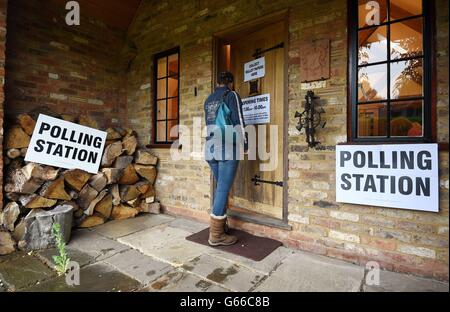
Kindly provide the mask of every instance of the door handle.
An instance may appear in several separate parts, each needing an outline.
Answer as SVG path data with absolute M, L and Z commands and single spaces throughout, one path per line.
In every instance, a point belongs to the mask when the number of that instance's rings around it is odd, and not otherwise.
M 254 184 L 255 186 L 259 186 L 261 182 L 262 183 L 274 185 L 281 187 L 285 186 L 283 185 L 285 184 L 281 181 L 272 181 L 262 180 L 259 175 L 255 175 L 251 180 Z

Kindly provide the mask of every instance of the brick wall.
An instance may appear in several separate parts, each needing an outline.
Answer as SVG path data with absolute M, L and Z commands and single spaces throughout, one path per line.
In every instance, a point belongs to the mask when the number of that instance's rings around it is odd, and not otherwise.
M 448 152 L 440 153 L 441 181 L 441 205 L 439 214 L 341 204 L 335 203 L 335 144 L 346 141 L 347 93 L 347 15 L 346 1 L 339 0 L 321 1 L 298 1 L 240 0 L 228 2 L 214 1 L 144 1 L 129 34 L 130 39 L 136 44 L 139 52 L 128 75 L 128 116 L 130 124 L 139 131 L 141 143 L 150 143 L 152 110 L 151 92 L 152 54 L 177 46 L 181 47 L 181 65 L 180 114 L 181 124 L 191 126 L 193 117 L 203 117 L 203 101 L 211 91 L 212 79 L 212 36 L 215 32 L 281 9 L 290 8 L 289 21 L 289 165 L 288 198 L 289 222 L 293 228 L 291 232 L 235 221 L 234 225 L 256 233 L 280 239 L 287 245 L 364 265 L 368 260 L 377 260 L 386 269 L 448 279 Z M 300 89 L 299 65 L 301 57 L 299 46 L 304 39 L 331 38 L 331 77 L 326 88 L 317 91 L 325 103 L 327 127 L 319 132 L 319 139 L 324 145 L 319 149 L 309 149 L 295 127 L 294 113 L 300 106 L 305 94 Z M 210 205 L 210 172 L 205 163 L 197 160 L 178 162 L 172 161 L 168 150 L 154 149 L 161 159 L 157 188 L 158 195 L 166 209 L 170 212 L 207 220 Z M 438 115 L 439 142 L 448 142 L 448 3 L 444 0 L 438 0 L 437 26 L 438 30 Z M 194 87 L 198 87 L 198 97 L 194 96 Z
M 0 188 L 3 189 L 3 137 L 4 129 L 3 131 L 4 108 L 4 100 L 5 98 L 4 93 L 5 71 L 4 69 L 5 65 L 6 34 L 7 7 L 8 0 L 0 0 Z M 0 207 L 4 206 L 3 205 L 3 194 L 0 190 Z
M 124 44 L 125 32 L 108 27 L 100 21 L 92 19 L 81 12 L 81 26 L 68 26 L 65 22 L 66 11 L 62 1 L 58 6 L 47 0 L 44 6 L 42 1 L 13 0 L 9 7 L 7 59 L 6 104 L 5 114 L 7 119 L 15 118 L 19 113 L 32 111 L 38 107 L 45 106 L 57 113 L 71 114 L 75 116 L 85 114 L 97 121 L 100 127 L 127 122 L 122 117 L 126 115 L 126 92 L 123 73 L 126 68 L 121 58 L 121 48 Z

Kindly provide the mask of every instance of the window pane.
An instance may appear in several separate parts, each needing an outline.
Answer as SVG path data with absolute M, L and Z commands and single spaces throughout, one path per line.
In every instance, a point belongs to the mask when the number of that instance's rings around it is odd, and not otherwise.
M 387 65 L 382 65 L 368 66 L 359 69 L 358 78 L 358 98 L 359 102 L 374 101 L 385 100 L 387 96 Z
M 166 100 L 162 100 L 157 102 L 157 120 L 163 120 L 167 119 L 166 116 Z
M 399 19 L 403 18 L 422 14 L 422 0 L 391 0 L 390 3 L 390 16 L 391 20 Z
M 157 78 L 167 77 L 167 58 L 165 57 L 162 58 L 158 59 L 157 66 L 158 67 L 157 72 Z
M 162 79 L 157 81 L 157 99 L 163 99 L 167 97 L 167 93 L 166 95 L 167 89 L 167 81 L 166 79 Z
M 379 25 L 387 20 L 387 0 L 370 1 L 372 0 L 358 0 L 359 8 L 358 12 L 359 16 L 359 26 L 360 28 L 368 26 Z M 372 6 L 372 4 L 378 4 L 378 6 Z
M 161 121 L 157 122 L 157 127 L 156 132 L 157 136 L 156 140 L 159 142 L 165 142 L 166 140 L 166 121 Z
M 365 64 L 379 62 L 387 60 L 387 26 L 382 26 L 380 27 L 367 29 L 365 30 L 359 31 L 359 65 L 363 65 Z
M 169 67 L 169 74 L 170 76 L 174 75 L 178 75 L 178 53 L 176 54 L 171 55 L 168 57 Z
M 386 137 L 387 109 L 386 104 L 382 103 L 378 103 L 374 104 L 368 104 L 358 105 L 358 137 Z
M 178 119 L 178 98 L 168 99 L 168 115 L 167 119 Z
M 397 59 L 404 58 L 422 55 L 423 51 L 423 25 L 422 18 L 415 19 L 409 20 L 403 22 L 395 23 L 391 25 L 391 59 Z
M 178 78 L 168 78 L 169 86 L 168 93 L 168 97 L 177 97 L 178 95 Z
M 406 102 L 391 102 L 391 136 L 400 137 L 423 137 L 423 101 L 408 101 Z
M 169 120 L 168 123 L 168 132 L 167 136 L 169 139 L 169 141 L 172 141 L 177 139 L 178 137 L 178 129 L 173 128 L 178 125 L 178 121 L 176 120 Z M 171 134 L 172 131 L 172 136 Z
M 423 77 L 422 58 L 418 59 L 414 59 L 406 61 L 395 62 L 391 64 L 391 99 L 399 99 L 411 97 L 418 97 L 422 96 L 423 92 Z

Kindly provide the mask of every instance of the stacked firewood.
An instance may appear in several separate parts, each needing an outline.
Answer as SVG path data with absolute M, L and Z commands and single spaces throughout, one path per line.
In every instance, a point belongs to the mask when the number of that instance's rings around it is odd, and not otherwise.
M 74 226 L 84 228 L 96 226 L 102 224 L 108 220 L 114 220 L 131 218 L 142 212 L 151 213 L 159 213 L 160 209 L 159 203 L 155 201 L 155 192 L 154 185 L 157 174 L 157 166 L 158 159 L 147 150 L 138 147 L 137 134 L 130 129 L 114 128 L 107 129 L 107 140 L 102 158 L 100 170 L 96 175 L 77 169 L 68 170 L 34 163 L 26 163 L 24 159 L 36 121 L 30 116 L 25 114 L 18 117 L 18 124 L 10 127 L 5 136 L 5 181 L 4 190 L 6 206 L 0 208 L 0 231 L 9 231 L 16 240 L 20 240 L 23 225 L 27 215 L 34 209 L 50 210 L 63 205 L 69 205 L 73 207 L 73 214 Z

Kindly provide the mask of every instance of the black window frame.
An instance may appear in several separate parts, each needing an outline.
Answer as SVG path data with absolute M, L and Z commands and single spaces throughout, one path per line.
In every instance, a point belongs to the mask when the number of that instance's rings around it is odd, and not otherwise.
M 169 121 L 177 121 L 177 125 L 181 124 L 180 123 L 180 83 L 181 79 L 180 72 L 180 58 L 181 56 L 179 46 L 153 55 L 153 102 L 152 143 L 151 145 L 157 147 L 170 147 L 179 137 L 173 140 L 169 140 L 170 138 L 167 133 Z M 168 94 L 169 87 L 168 84 L 168 78 L 175 76 L 169 74 L 169 66 L 168 57 L 175 54 L 179 55 L 178 56 L 178 89 L 177 96 L 169 97 Z M 168 100 L 178 98 L 177 113 L 177 119 L 168 119 Z M 157 124 L 161 121 L 166 121 L 166 141 L 158 141 L 158 132 Z M 163 80 L 161 79 L 166 79 L 166 98 L 158 99 L 158 93 L 157 86 L 158 80 Z M 165 119 L 158 120 L 158 100 L 166 99 L 166 110 Z M 158 78 L 158 60 L 163 58 L 167 58 L 166 65 L 166 76 L 164 77 Z
M 349 103 L 348 108 L 348 141 L 352 143 L 431 143 L 436 142 L 436 84 L 435 79 L 436 75 L 435 62 L 435 22 L 434 1 L 422 0 L 422 14 L 383 22 L 378 25 L 368 26 L 359 28 L 358 11 L 359 5 L 358 0 L 348 0 L 349 70 L 348 99 Z M 418 18 L 423 17 L 423 96 L 419 97 L 413 97 L 397 100 L 392 100 L 390 93 L 390 66 L 387 66 L 387 78 L 388 98 L 384 101 L 378 101 L 373 103 L 385 102 L 387 105 L 387 137 L 358 137 L 358 104 L 365 104 L 358 102 L 358 69 L 367 65 L 359 66 L 358 51 L 359 51 L 358 32 L 361 29 L 369 29 L 387 25 L 388 35 L 387 60 L 382 62 L 370 63 L 370 65 L 383 64 L 389 64 L 410 59 L 406 58 L 391 60 L 390 31 L 390 25 Z M 420 99 L 423 100 L 423 137 L 390 137 L 391 102 L 412 101 Z M 387 14 L 390 14 L 390 0 L 386 0 L 387 4 Z

